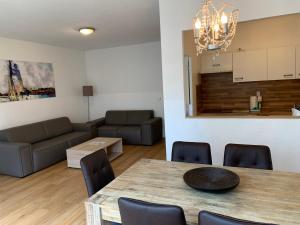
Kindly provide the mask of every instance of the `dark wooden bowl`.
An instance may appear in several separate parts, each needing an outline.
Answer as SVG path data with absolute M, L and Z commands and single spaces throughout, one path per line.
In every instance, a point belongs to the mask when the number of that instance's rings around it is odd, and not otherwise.
M 183 178 L 186 184 L 191 187 L 195 189 L 207 192 L 219 192 L 219 193 L 228 191 L 238 186 L 240 179 L 238 175 L 232 171 L 220 168 L 210 167 L 201 167 L 203 168 L 198 168 L 187 171 L 184 175 Z

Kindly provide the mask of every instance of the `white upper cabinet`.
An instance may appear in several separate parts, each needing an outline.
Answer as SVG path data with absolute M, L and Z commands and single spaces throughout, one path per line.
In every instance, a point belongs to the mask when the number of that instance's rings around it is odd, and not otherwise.
M 297 46 L 296 51 L 296 78 L 300 79 L 300 46 Z
M 268 79 L 267 58 L 267 51 L 268 50 L 264 49 L 262 50 L 246 51 L 233 53 L 233 82 L 240 82 L 261 81 L 266 80 Z
M 290 79 L 294 79 L 296 78 L 296 74 L 295 55 L 296 55 L 295 51 L 295 47 L 282 47 L 280 48 L 272 48 L 268 49 L 268 80 L 277 80 Z
M 202 55 L 201 58 L 201 72 L 202 74 L 207 73 L 229 72 L 233 71 L 232 70 L 232 53 L 222 53 L 218 56 L 214 55 L 216 54 L 212 54 Z

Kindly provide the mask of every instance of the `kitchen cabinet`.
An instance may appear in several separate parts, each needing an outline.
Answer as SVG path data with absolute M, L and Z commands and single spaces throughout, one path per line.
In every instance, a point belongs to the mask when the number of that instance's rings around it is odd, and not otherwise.
M 212 73 L 227 72 L 231 72 L 232 70 L 232 53 L 222 53 L 218 56 L 217 56 L 214 54 L 212 54 L 202 55 L 200 60 L 201 62 L 201 72 L 202 74 L 207 73 Z
M 278 48 L 272 48 L 268 49 L 268 80 L 279 80 L 290 79 L 294 79 L 296 78 L 296 74 L 295 55 L 296 57 L 295 47 L 282 47 Z
M 241 82 L 260 81 L 267 80 L 268 78 L 267 57 L 267 50 L 265 49 L 261 49 L 263 50 L 244 51 L 233 53 L 233 82 Z
M 297 46 L 296 51 L 296 78 L 299 79 L 300 79 L 300 46 Z

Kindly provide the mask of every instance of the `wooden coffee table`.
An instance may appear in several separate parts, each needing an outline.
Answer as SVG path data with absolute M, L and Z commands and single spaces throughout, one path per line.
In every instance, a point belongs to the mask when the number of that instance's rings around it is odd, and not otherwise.
M 73 147 L 66 150 L 67 152 L 67 159 L 68 167 L 75 168 L 80 168 L 80 159 L 94 152 L 102 149 L 106 152 L 109 159 L 111 161 L 122 155 L 123 153 L 122 139 L 120 138 L 112 138 L 98 137 L 93 139 Z

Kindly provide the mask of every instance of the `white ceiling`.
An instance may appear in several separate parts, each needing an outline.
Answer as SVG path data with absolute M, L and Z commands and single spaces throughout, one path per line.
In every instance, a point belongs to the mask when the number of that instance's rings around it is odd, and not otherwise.
M 160 40 L 159 4 L 157 0 L 0 0 L 0 37 L 4 37 L 30 41 L 76 49 L 87 50 L 135 44 Z M 84 26 L 94 26 L 96 29 L 96 33 L 90 36 L 85 37 L 80 34 L 77 29 Z

